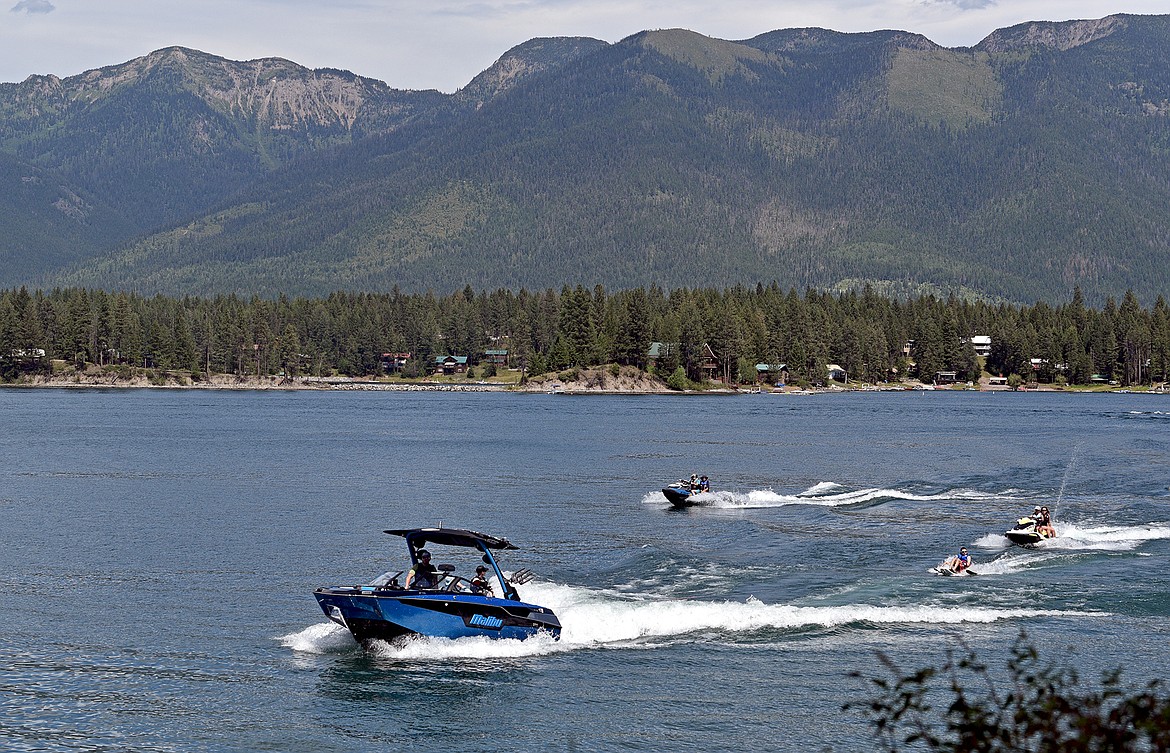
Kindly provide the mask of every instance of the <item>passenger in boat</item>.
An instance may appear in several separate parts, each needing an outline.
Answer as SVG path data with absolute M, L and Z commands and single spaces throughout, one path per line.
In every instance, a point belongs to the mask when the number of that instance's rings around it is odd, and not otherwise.
M 417 561 L 408 573 L 405 583 L 405 589 L 426 589 L 435 587 L 438 579 L 436 568 L 430 562 L 431 554 L 425 549 L 421 549 L 416 553 Z
M 490 596 L 492 595 L 492 589 L 487 576 L 488 569 L 485 565 L 480 565 L 475 568 L 476 575 L 470 582 L 471 591 L 475 594 Z
M 704 493 L 710 492 L 710 482 L 708 476 L 704 475 L 700 477 L 699 484 L 699 492 Z
M 1056 531 L 1052 525 L 1050 513 L 1047 507 L 1041 507 L 1036 522 L 1036 532 L 1048 537 L 1056 537 Z

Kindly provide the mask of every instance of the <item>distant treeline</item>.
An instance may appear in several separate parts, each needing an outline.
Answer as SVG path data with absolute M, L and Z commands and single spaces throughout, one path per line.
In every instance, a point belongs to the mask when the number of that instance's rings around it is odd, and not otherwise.
M 971 336 L 989 335 L 993 346 L 984 366 L 990 373 L 1032 381 L 1086 384 L 1099 379 L 1134 385 L 1165 381 L 1170 367 L 1170 313 L 1162 296 L 1147 310 L 1131 292 L 1097 310 L 1086 307 L 1078 289 L 1068 304 L 1019 306 L 928 296 L 900 301 L 868 291 L 839 294 L 787 291 L 774 284 L 720 290 L 637 288 L 608 293 L 603 287 L 477 292 L 470 287 L 451 295 L 388 293 L 336 293 L 324 298 L 168 298 L 76 288 L 31 292 L 23 288 L 0 291 L 0 368 L 6 381 L 49 367 L 53 358 L 77 364 L 122 365 L 209 373 L 373 376 L 386 370 L 385 353 L 410 353 L 403 376 L 428 375 L 438 356 L 466 356 L 473 365 L 485 360 L 485 350 L 508 350 L 510 364 L 532 374 L 611 362 L 648 369 L 651 343 L 666 343 L 652 368 L 665 377 L 681 369 L 691 381 L 712 375 L 742 383 L 756 379 L 756 364 L 785 364 L 790 382 L 825 382 L 827 363 L 839 364 L 856 383 L 896 380 L 915 374 L 929 382 L 938 371 L 953 371 L 958 381 L 973 381 L 981 375 Z

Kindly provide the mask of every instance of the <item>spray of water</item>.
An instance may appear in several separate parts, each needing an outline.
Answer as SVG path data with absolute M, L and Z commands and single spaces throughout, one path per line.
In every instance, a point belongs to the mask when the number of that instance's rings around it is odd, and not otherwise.
M 1065 552 L 1086 551 L 1132 551 L 1148 541 L 1170 539 L 1170 525 L 1159 523 L 1136 526 L 1094 526 L 1080 525 L 1066 522 L 1061 524 L 1058 537 L 1043 540 L 1028 549 L 1014 549 L 1010 541 L 1001 534 L 987 534 L 975 541 L 973 545 L 985 550 L 998 550 L 1009 549 L 1020 552 L 1061 551 Z
M 1080 442 L 1075 446 L 1065 470 L 1059 490 L 1057 498 L 1052 509 L 1052 517 L 1055 518 L 1063 496 L 1067 482 L 1074 466 L 1081 448 L 1082 444 Z
M 792 631 L 855 625 L 868 627 L 913 624 L 991 623 L 1000 620 L 1046 617 L 1101 617 L 1105 613 L 1096 612 L 927 605 L 889 606 L 853 604 L 830 606 L 804 606 L 766 603 L 753 597 L 742 601 L 666 599 L 568 585 L 533 582 L 526 588 L 526 597 L 554 609 L 565 627 L 558 642 L 545 635 L 523 641 L 504 640 L 420 638 L 400 644 L 375 644 L 374 654 L 399 660 L 424 661 L 459 659 L 513 658 L 596 649 L 654 649 L 681 641 L 735 643 L 738 637 L 748 638 L 772 631 Z M 322 654 L 355 647 L 346 630 L 326 622 L 282 637 L 280 642 L 296 651 Z
M 904 490 L 888 488 L 868 488 L 849 490 L 834 482 L 821 482 L 797 494 L 781 494 L 770 489 L 752 490 L 747 492 L 717 491 L 696 495 L 690 499 L 695 505 L 726 509 L 745 509 L 779 507 L 791 505 L 838 507 L 897 500 L 914 501 L 999 500 L 1016 498 L 1010 495 L 988 493 L 969 489 L 953 489 L 934 494 L 921 494 Z M 669 503 L 663 495 L 656 491 L 643 496 L 643 503 L 650 505 L 664 505 Z

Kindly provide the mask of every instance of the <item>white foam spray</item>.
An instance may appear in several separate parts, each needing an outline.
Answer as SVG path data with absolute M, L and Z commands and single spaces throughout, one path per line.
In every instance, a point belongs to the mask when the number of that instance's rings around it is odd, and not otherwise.
M 904 490 L 888 488 L 868 488 L 849 490 L 836 482 L 819 482 L 805 491 L 794 494 L 782 494 L 769 489 L 753 490 L 746 492 L 736 492 L 721 490 L 695 495 L 690 499 L 695 505 L 726 509 L 746 509 L 802 505 L 828 507 L 859 505 L 879 500 L 934 501 L 979 500 L 1015 500 L 1014 495 L 996 494 L 967 489 L 954 489 L 932 494 L 921 494 Z M 668 504 L 666 498 L 659 492 L 652 492 L 643 496 L 643 503 L 654 505 Z
M 1144 526 L 1083 526 L 1067 523 L 1057 524 L 1057 537 L 1040 542 L 1036 548 L 1046 550 L 1086 550 L 1131 551 L 1144 543 L 1155 540 L 1170 539 L 1170 526 L 1163 524 L 1152 524 Z
M 742 601 L 670 600 L 567 585 L 534 582 L 525 586 L 524 599 L 553 608 L 564 627 L 559 642 L 543 635 L 523 641 L 481 638 L 457 639 L 418 638 L 399 645 L 377 644 L 373 651 L 382 657 L 411 661 L 451 659 L 497 659 L 544 655 L 590 649 L 649 649 L 681 641 L 727 641 L 729 637 L 766 631 L 828 628 L 861 623 L 872 625 L 985 623 L 1008 619 L 1024 619 L 1050 616 L 1099 617 L 1106 613 L 1072 611 L 919 605 L 913 606 L 882 606 L 863 604 L 828 606 L 802 606 L 766 603 L 753 597 Z M 327 622 L 280 638 L 283 644 L 299 652 L 326 653 L 338 650 L 338 645 L 354 646 L 345 629 Z

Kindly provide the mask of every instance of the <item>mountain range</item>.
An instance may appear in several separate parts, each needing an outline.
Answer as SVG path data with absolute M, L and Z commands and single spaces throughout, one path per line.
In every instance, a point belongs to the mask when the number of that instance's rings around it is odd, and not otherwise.
M 1115 15 L 1100 20 L 1028 23 L 994 32 L 973 48 L 945 49 L 920 35 L 897 31 L 846 34 L 819 29 L 783 29 L 736 42 L 678 29 L 641 32 L 614 44 L 587 38 L 536 38 L 511 50 L 455 94 L 400 90 L 346 71 L 305 68 L 279 58 L 237 62 L 178 46 L 72 77 L 36 76 L 0 88 L 0 286 L 82 286 L 165 294 L 322 295 L 334 290 L 449 290 L 577 285 L 690 287 L 764 283 L 833 289 L 869 286 L 887 293 L 949 292 L 1023 302 L 1066 299 L 1077 286 L 1091 303 L 1132 290 L 1149 300 L 1166 291 L 1170 272 L 1170 16 Z

